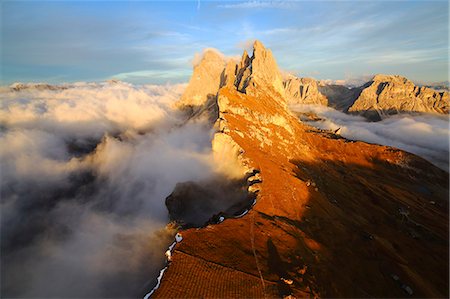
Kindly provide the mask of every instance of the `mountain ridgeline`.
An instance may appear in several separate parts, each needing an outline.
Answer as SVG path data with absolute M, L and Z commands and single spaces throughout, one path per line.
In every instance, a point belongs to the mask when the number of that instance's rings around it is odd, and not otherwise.
M 439 91 L 423 86 L 417 86 L 405 77 L 394 75 L 376 75 L 368 82 L 359 87 L 348 88 L 342 85 L 325 84 L 310 78 L 300 78 L 290 75 L 283 77 L 280 73 L 270 50 L 266 52 L 261 52 L 262 45 L 256 41 L 255 53 L 251 58 L 246 51 L 244 53 L 240 62 L 226 61 L 223 55 L 214 50 L 205 51 L 203 59 L 194 69 L 194 73 L 179 106 L 201 106 L 207 96 L 214 98 L 218 88 L 223 86 L 228 80 L 228 84 L 232 84 L 240 91 L 246 93 L 248 88 L 251 94 L 261 79 L 267 79 L 278 93 L 284 98 L 288 104 L 311 104 L 328 106 L 347 113 L 363 115 L 370 120 L 376 121 L 393 114 L 404 113 L 424 113 L 449 114 L 449 96 L 447 91 Z M 234 82 L 229 82 L 228 76 L 232 72 L 236 73 Z M 261 55 L 268 55 L 262 58 Z
M 401 76 L 385 75 L 376 75 L 371 81 L 367 83 L 361 88 L 361 92 L 351 106 L 349 107 L 348 112 L 361 114 L 371 119 L 381 119 L 383 116 L 405 112 L 422 112 L 429 113 L 448 114 L 449 110 L 449 99 L 448 92 L 439 92 L 427 87 L 420 87 L 415 85 L 407 79 Z
M 448 173 L 419 157 L 395 148 L 346 139 L 332 133 L 316 129 L 300 121 L 289 109 L 289 103 L 312 103 L 338 105 L 336 98 L 340 98 L 346 103 L 339 106 L 353 113 L 372 109 L 380 113 L 391 109 L 400 112 L 408 110 L 444 113 L 448 107 L 442 103 L 448 95 L 436 93 L 426 88 L 416 88 L 405 79 L 389 76 L 378 76 L 358 90 L 346 90 L 329 86 L 324 89 L 313 80 L 294 78 L 283 79 L 271 51 L 256 41 L 251 57 L 245 51 L 240 61 L 226 60 L 216 51 L 207 51 L 196 66 L 189 84 L 177 107 L 185 111 L 189 121 L 207 117 L 215 131 L 212 141 L 213 156 L 218 168 L 223 168 L 231 180 L 241 179 L 254 196 L 254 204 L 240 215 L 223 213 L 202 226 L 182 229 L 183 241 L 172 248 L 171 261 L 157 290 L 151 296 L 155 298 L 208 297 L 213 298 L 336 297 L 449 297 L 448 254 Z M 215 201 L 213 192 L 202 195 L 202 188 L 195 188 L 195 204 L 209 206 Z M 427 104 L 391 107 L 387 106 L 396 95 L 403 102 L 408 96 Z M 184 198 L 178 189 L 168 199 L 169 214 Z M 224 189 L 220 196 L 225 202 L 230 194 Z M 355 97 L 351 104 L 343 94 Z

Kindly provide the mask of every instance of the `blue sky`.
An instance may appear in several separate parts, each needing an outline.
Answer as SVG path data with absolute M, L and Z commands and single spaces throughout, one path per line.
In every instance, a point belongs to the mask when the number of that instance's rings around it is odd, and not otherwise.
M 345 79 L 363 77 L 378 73 L 401 74 L 415 81 L 435 82 L 448 80 L 448 1 L 442 1 L 224 1 L 220 2 L 204 1 L 15 1 L 2 0 L 1 5 L 1 84 L 9 84 L 13 82 L 47 82 L 54 83 L 78 81 L 99 81 L 115 78 L 134 83 L 174 83 L 187 81 L 192 71 L 192 57 L 204 48 L 213 46 L 227 55 L 239 55 L 255 39 L 261 40 L 267 47 L 272 49 L 280 68 L 300 76 L 308 76 L 320 79 Z

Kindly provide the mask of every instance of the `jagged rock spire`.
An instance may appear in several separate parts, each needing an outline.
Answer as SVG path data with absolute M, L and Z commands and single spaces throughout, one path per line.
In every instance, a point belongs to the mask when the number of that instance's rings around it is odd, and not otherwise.
M 200 62 L 194 67 L 194 71 L 189 83 L 180 101 L 176 103 L 176 107 L 189 107 L 197 113 L 217 100 L 216 96 L 220 88 L 226 86 L 235 88 L 240 92 L 252 95 L 256 95 L 262 91 L 271 93 L 275 93 L 273 97 L 281 102 L 285 103 L 285 93 L 283 85 L 282 77 L 271 51 L 265 48 L 261 42 L 255 41 L 253 47 L 253 53 L 251 58 L 245 50 L 239 63 L 231 60 L 227 63 L 223 55 L 216 50 L 206 50 Z
M 284 91 L 282 79 L 279 69 L 270 49 L 266 49 L 260 41 L 256 40 L 253 46 L 253 54 L 251 58 L 249 58 L 247 53 L 245 50 L 239 65 L 240 68 L 237 73 L 236 86 L 239 91 L 251 94 L 256 94 L 259 89 L 264 89 L 271 88 L 280 94 L 281 98 L 284 98 Z
M 226 86 L 228 87 L 232 87 L 235 85 L 237 70 L 238 72 L 238 65 L 233 61 L 229 61 L 226 66 L 222 73 L 220 87 Z
M 215 49 L 206 49 L 201 60 L 194 68 L 193 74 L 185 91 L 182 96 L 180 101 L 176 103 L 176 106 L 181 107 L 200 107 L 216 96 L 221 83 L 221 76 L 225 66 L 225 60 L 223 55 Z

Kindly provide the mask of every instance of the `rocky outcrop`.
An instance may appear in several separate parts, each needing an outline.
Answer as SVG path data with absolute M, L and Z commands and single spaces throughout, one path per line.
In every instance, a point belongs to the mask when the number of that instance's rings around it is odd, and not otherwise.
M 228 180 L 221 177 L 217 177 L 205 182 L 198 183 L 194 182 L 188 182 L 178 183 L 172 193 L 166 199 L 166 205 L 168 209 L 171 221 L 173 221 L 184 228 L 196 227 L 200 227 L 210 223 L 218 223 L 220 217 L 229 218 L 241 214 L 246 210 L 250 208 L 256 195 L 247 191 L 247 184 L 246 180 Z
M 430 88 L 417 86 L 413 83 L 404 77 L 393 75 L 376 75 L 362 90 L 358 97 L 348 110 L 351 113 L 356 113 L 361 114 L 373 120 L 377 120 L 381 119 L 385 116 L 405 112 L 422 112 L 447 114 L 449 110 L 448 96 L 448 92 L 438 92 Z
M 225 176 L 226 178 L 231 179 L 239 179 L 244 177 L 246 173 L 251 171 L 246 160 L 242 156 L 243 151 L 241 147 L 227 134 L 225 130 L 215 133 L 212 142 L 213 159 L 217 167 L 218 172 Z M 225 120 L 219 120 L 217 125 L 221 128 L 225 128 L 227 126 Z M 224 160 L 227 163 L 223 163 Z
M 181 109 L 188 110 L 192 116 L 206 115 L 213 120 L 216 116 L 216 109 L 215 105 L 217 93 L 221 83 L 222 73 L 226 62 L 222 54 L 217 51 L 212 49 L 208 49 L 204 53 L 199 63 L 194 66 L 193 74 L 186 89 L 181 97 L 180 101 L 176 102 L 175 106 Z
M 266 49 L 261 42 L 255 41 L 253 48 L 253 56 L 251 57 L 249 66 L 251 73 L 249 77 L 244 79 L 248 82 L 246 85 L 251 87 L 249 89 L 249 94 L 257 94 L 257 89 L 265 89 L 270 86 L 274 91 L 279 93 L 283 98 L 284 92 L 282 78 L 275 60 L 270 49 Z
M 272 94 L 274 98 L 281 103 L 285 104 L 285 93 L 281 74 L 270 49 L 266 49 L 261 42 L 255 41 L 253 48 L 253 53 L 251 58 L 245 50 L 239 63 L 230 59 L 227 63 L 222 55 L 215 50 L 209 50 L 205 51 L 202 59 L 194 68 L 194 72 L 186 89 L 180 100 L 176 103 L 176 107 L 190 110 L 192 115 L 202 115 L 208 112 L 210 118 L 215 118 L 217 108 L 216 103 L 218 89 L 224 86 L 232 87 L 242 93 L 256 96 L 263 92 Z
M 153 298 L 218 298 L 270 298 L 292 296 L 297 298 L 312 297 L 403 297 L 412 295 L 419 297 L 448 297 L 448 174 L 417 156 L 389 147 L 346 140 L 333 134 L 314 129 L 301 122 L 288 110 L 283 98 L 277 90 L 277 74 L 256 76 L 266 66 L 252 67 L 252 59 L 245 54 L 241 62 L 236 64 L 229 63 L 222 73 L 217 99 L 218 114 L 216 124 L 218 141 L 214 146 L 221 163 L 226 164 L 230 161 L 250 170 L 259 170 L 258 177 L 254 176 L 249 189 L 257 193 L 256 204 L 246 213 L 200 229 L 187 229 L 182 232 L 183 241 L 176 244 L 160 288 L 153 293 Z M 188 185 L 188 201 L 204 198 L 198 194 L 201 189 Z M 183 208 L 175 207 L 184 218 Z
M 253 46 L 253 53 L 251 58 L 245 50 L 239 63 L 229 62 L 223 73 L 222 87 L 226 85 L 229 87 L 233 85 L 236 90 L 242 93 L 255 96 L 264 93 L 269 93 L 273 95 L 274 99 L 281 103 L 285 103 L 285 93 L 282 78 L 276 62 L 270 49 L 266 49 L 262 43 L 256 40 Z
M 327 97 L 322 94 L 319 90 L 317 81 L 311 78 L 301 78 L 291 77 L 284 81 L 284 85 L 286 98 L 289 104 L 310 104 L 321 105 L 328 106 L 328 101 Z

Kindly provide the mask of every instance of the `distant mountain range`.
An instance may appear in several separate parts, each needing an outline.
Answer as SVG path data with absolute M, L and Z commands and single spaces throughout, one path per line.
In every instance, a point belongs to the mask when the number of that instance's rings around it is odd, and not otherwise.
M 416 83 L 416 85 L 423 86 L 434 89 L 441 92 L 443 91 L 447 91 L 448 92 L 450 88 L 450 82 L 446 81 L 448 82 L 442 81 L 444 82 L 428 83 Z
M 444 82 L 426 86 L 416 85 L 406 78 L 398 75 L 376 75 L 369 81 L 358 87 L 349 87 L 309 78 L 299 78 L 289 75 L 284 78 L 278 73 L 277 78 L 277 88 L 289 104 L 312 104 L 328 106 L 347 113 L 362 115 L 372 121 L 377 121 L 389 115 L 403 113 L 426 113 L 449 114 L 449 100 L 448 83 Z M 217 52 L 210 50 L 205 52 L 203 61 L 194 68 L 194 74 L 178 106 L 201 106 L 205 96 L 213 97 L 218 85 L 225 79 L 222 73 L 226 65 L 223 56 Z M 72 85 L 51 85 L 43 83 L 15 83 L 9 86 L 10 91 L 18 91 L 31 88 L 40 90 L 47 89 L 51 90 L 66 89 Z M 246 51 L 247 58 L 241 60 L 242 67 L 241 72 L 238 76 L 239 82 L 238 90 L 243 90 L 247 89 L 251 65 Z M 118 83 L 114 79 L 109 83 Z
M 286 93 L 288 96 L 288 102 L 292 104 L 313 104 L 328 105 L 338 110 L 354 114 L 360 114 L 371 120 L 379 120 L 388 115 L 403 113 L 429 113 L 448 114 L 449 110 L 449 96 L 448 91 L 444 90 L 439 91 L 425 86 L 418 86 L 406 78 L 398 75 L 384 75 L 380 74 L 375 76 L 368 82 L 359 87 L 350 88 L 342 85 L 336 85 L 328 84 L 308 78 L 298 78 L 294 79 L 290 78 L 285 81 Z M 298 83 L 293 89 L 291 83 L 293 80 Z

